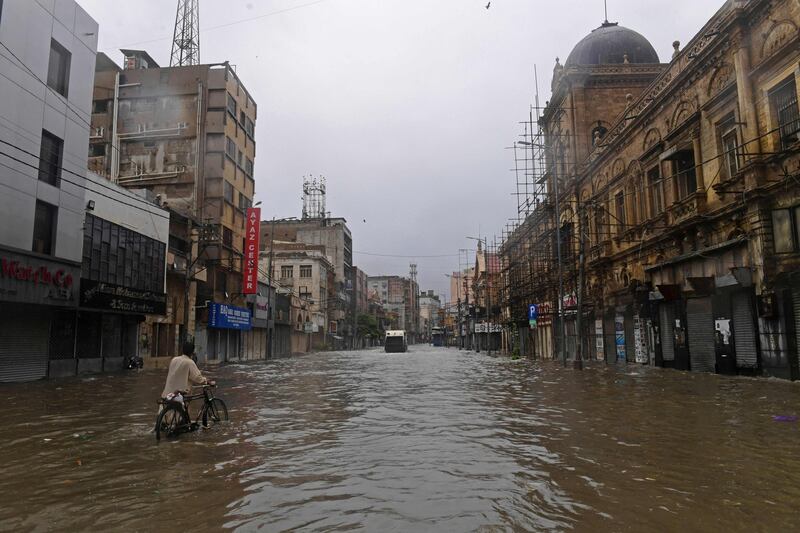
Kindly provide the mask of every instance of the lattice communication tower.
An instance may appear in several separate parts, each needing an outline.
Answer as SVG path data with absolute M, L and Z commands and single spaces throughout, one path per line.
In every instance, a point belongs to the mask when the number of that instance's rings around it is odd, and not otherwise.
M 199 12 L 199 0 L 179 0 L 177 10 L 171 56 L 170 67 L 199 65 L 200 61 Z
M 326 178 L 321 176 L 318 178 L 311 176 L 304 176 L 303 181 L 303 206 L 302 219 L 324 219 L 327 217 L 326 204 Z

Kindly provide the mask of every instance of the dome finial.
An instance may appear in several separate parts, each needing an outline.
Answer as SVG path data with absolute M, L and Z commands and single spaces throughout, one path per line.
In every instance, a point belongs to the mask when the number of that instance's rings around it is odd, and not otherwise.
M 604 22 L 607 23 L 609 22 L 608 18 L 607 1 L 608 0 L 604 0 L 604 13 L 605 15 Z

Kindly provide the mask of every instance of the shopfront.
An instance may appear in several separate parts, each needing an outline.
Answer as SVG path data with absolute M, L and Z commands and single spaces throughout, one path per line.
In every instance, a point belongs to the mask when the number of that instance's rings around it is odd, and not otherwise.
M 117 371 L 123 368 L 125 359 L 139 355 L 138 346 L 139 324 L 144 321 L 146 315 L 166 315 L 166 293 L 124 287 L 119 285 L 82 278 L 80 284 L 80 307 L 78 317 L 78 332 L 76 344 L 77 362 L 77 373 Z
M 0 351 L 0 382 L 29 381 L 48 377 L 51 345 L 54 351 L 74 358 L 74 347 L 76 312 L 78 298 L 77 285 L 80 274 L 80 265 L 24 252 L 0 249 Z M 62 334 L 67 337 L 65 343 Z
M 208 360 L 223 362 L 240 360 L 242 356 L 242 333 L 252 331 L 252 315 L 249 309 L 218 303 L 209 303 L 208 326 L 206 332 L 205 347 Z M 197 357 L 201 357 L 200 352 Z
M 269 324 L 268 320 L 269 316 L 269 312 L 268 308 L 270 299 L 265 295 L 269 289 L 266 284 L 259 283 L 259 293 L 254 295 L 247 295 L 248 306 L 251 310 L 252 316 L 252 330 L 242 332 L 242 349 L 241 358 L 244 360 L 262 360 L 266 359 L 269 352 Z

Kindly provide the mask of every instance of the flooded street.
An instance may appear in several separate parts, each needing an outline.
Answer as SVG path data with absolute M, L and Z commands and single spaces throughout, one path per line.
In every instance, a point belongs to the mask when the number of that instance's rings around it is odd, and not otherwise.
M 450 349 L 414 346 L 411 353 L 387 355 L 380 351 L 327 353 L 251 365 L 228 366 L 217 369 L 218 395 L 227 401 L 232 419 L 226 425 L 157 444 L 151 431 L 164 372 L 147 372 L 2 386 L 0 396 L 4 399 L 0 528 L 7 531 L 89 530 L 168 531 L 218 529 L 420 531 L 516 531 L 559 530 L 598 531 L 783 531 L 800 528 L 800 426 L 797 421 L 775 421 L 773 416 L 799 414 L 800 387 L 792 382 L 723 377 L 636 367 L 594 367 L 578 372 L 554 364 L 496 358 Z

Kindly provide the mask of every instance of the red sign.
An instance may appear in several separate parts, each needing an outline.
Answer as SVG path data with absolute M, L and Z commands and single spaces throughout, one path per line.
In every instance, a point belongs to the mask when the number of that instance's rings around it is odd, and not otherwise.
M 17 261 L 4 258 L 0 260 L 2 276 L 6 278 L 29 282 L 35 284 L 52 285 L 57 287 L 70 288 L 73 284 L 73 279 L 71 274 L 67 273 L 63 270 L 59 270 L 52 272 L 45 266 L 34 267 L 27 265 L 22 265 Z
M 257 294 L 259 257 L 260 208 L 248 208 L 246 214 L 247 214 L 245 240 L 243 278 L 243 294 Z

